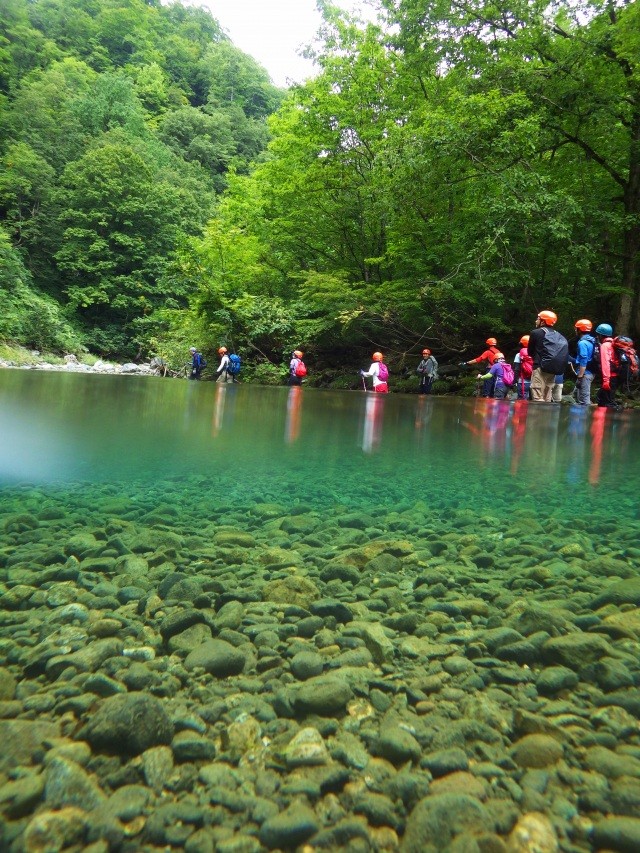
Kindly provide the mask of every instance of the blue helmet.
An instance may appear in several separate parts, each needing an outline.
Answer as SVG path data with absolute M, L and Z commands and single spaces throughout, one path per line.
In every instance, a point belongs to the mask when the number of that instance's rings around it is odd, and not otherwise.
M 613 336 L 613 329 L 611 325 L 606 323 L 602 323 L 597 326 L 595 330 L 597 335 L 608 336 Z

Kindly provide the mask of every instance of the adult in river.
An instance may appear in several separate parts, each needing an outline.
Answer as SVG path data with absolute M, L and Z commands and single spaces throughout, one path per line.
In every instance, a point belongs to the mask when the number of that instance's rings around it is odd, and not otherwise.
M 533 370 L 531 384 L 531 397 L 534 402 L 552 402 L 553 389 L 556 375 L 563 373 L 568 362 L 568 343 L 565 337 L 552 327 L 557 323 L 557 316 L 552 310 L 543 310 L 538 313 L 536 320 L 536 327 L 530 334 L 527 350 L 533 361 Z
M 619 408 L 614 396 L 618 385 L 618 377 L 617 368 L 614 356 L 613 339 L 613 327 L 607 323 L 601 323 L 596 328 L 599 352 L 599 369 L 601 376 L 601 387 L 597 394 L 597 403 L 599 408 Z
M 363 377 L 372 376 L 373 391 L 379 393 L 388 393 L 389 389 L 387 383 L 389 372 L 387 367 L 384 363 L 384 358 L 382 353 L 378 351 L 373 353 L 372 362 L 368 371 L 361 370 L 359 374 Z
M 497 343 L 497 339 L 493 337 L 489 337 L 486 341 L 487 350 L 474 359 L 462 363 L 462 366 L 467 365 L 479 364 L 484 362 L 488 362 L 488 367 L 491 368 L 495 360 L 496 353 L 499 352 Z M 494 377 L 483 381 L 481 397 L 493 397 L 494 385 Z
M 417 372 L 420 376 L 419 393 L 424 394 L 430 394 L 434 382 L 437 378 L 438 362 L 432 354 L 430 349 L 426 348 L 422 352 L 422 359 L 417 368 Z
M 291 386 L 301 386 L 303 377 L 306 375 L 306 367 L 303 361 L 304 352 L 300 350 L 296 350 L 292 352 L 289 368 L 288 384 Z
M 495 352 L 494 363 L 486 374 L 478 374 L 478 379 L 486 380 L 491 380 L 494 386 L 493 395 L 494 399 L 506 399 L 512 383 L 509 379 L 513 380 L 513 370 L 510 365 L 506 365 L 504 353 L 499 352 Z M 506 375 L 507 369 L 511 374 L 510 378 Z
M 229 375 L 228 371 L 229 361 L 228 351 L 226 347 L 222 346 L 218 350 L 218 354 L 220 357 L 220 362 L 216 372 L 216 382 L 225 383 L 229 381 L 233 381 L 233 377 Z
M 593 325 L 589 319 L 581 319 L 575 322 L 575 328 L 578 339 L 576 356 L 569 358 L 576 372 L 575 386 L 576 390 L 576 400 L 579 405 L 586 406 L 591 404 L 590 390 L 593 379 L 598 367 L 595 363 L 596 347 L 596 341 L 591 333 Z
M 206 365 L 206 362 L 200 352 L 193 346 L 190 349 L 192 360 L 192 365 L 189 378 L 192 380 L 199 380 L 202 371 Z

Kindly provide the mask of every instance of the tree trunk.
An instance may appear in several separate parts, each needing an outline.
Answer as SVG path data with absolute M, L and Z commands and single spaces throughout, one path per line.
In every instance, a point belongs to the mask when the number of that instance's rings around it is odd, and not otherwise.
M 625 219 L 628 224 L 625 230 L 623 240 L 623 259 L 622 282 L 623 291 L 616 324 L 616 334 L 637 334 L 640 330 L 640 298 L 638 278 L 638 258 L 640 254 L 640 110 L 633 118 L 630 151 L 629 176 L 624 195 Z

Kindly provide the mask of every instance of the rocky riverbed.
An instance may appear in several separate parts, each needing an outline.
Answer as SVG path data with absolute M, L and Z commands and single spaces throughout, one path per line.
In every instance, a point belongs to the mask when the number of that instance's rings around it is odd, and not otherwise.
M 188 853 L 254 853 L 271 850 L 433 853 L 552 853 L 556 851 L 640 851 L 640 577 L 640 524 L 541 519 L 532 508 L 478 517 L 466 508 L 439 513 L 417 501 L 373 514 L 335 503 L 322 506 L 238 500 L 226 506 L 203 478 L 191 476 L 121 492 L 111 485 L 46 490 L 27 486 L 4 489 L 0 519 L 0 850 L 29 853 L 184 850 Z

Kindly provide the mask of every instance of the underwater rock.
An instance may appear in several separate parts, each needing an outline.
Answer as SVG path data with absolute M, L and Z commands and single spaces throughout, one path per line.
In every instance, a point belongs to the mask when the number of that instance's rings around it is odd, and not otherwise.
M 542 768 L 556 763 L 563 755 L 563 746 L 554 738 L 545 734 L 530 734 L 524 736 L 514 744 L 511 750 L 511 754 L 516 763 L 521 767 L 530 768 Z
M 307 680 L 298 688 L 293 701 L 296 710 L 303 714 L 313 713 L 322 716 L 330 716 L 344 711 L 347 703 L 353 696 L 351 688 L 347 682 L 337 677 L 321 675 Z
M 492 823 L 488 811 L 478 800 L 463 794 L 441 794 L 424 798 L 418 803 L 409 816 L 404 837 L 401 846 L 402 853 L 424 853 L 435 839 L 442 850 L 460 833 L 469 830 L 479 833 L 491 827 Z
M 151 747 L 170 743 L 173 735 L 173 726 L 161 702 L 153 696 L 143 693 L 132 693 L 113 696 L 104 700 L 96 712 L 76 736 L 80 739 L 88 741 L 94 749 L 104 749 L 111 752 L 138 755 Z
M 551 821 L 543 813 L 531 812 L 521 816 L 509 836 L 507 844 L 508 853 L 556 853 L 559 849 L 558 839 Z
M 187 656 L 184 663 L 186 669 L 191 670 L 197 668 L 201 668 L 218 678 L 224 678 L 241 673 L 246 663 L 245 654 L 226 641 L 217 639 L 212 639 L 193 649 Z
M 293 575 L 289 577 L 267 583 L 263 589 L 263 600 L 289 605 L 294 605 L 309 610 L 311 604 L 320 598 L 320 593 L 316 585 L 309 579 L 300 575 Z

